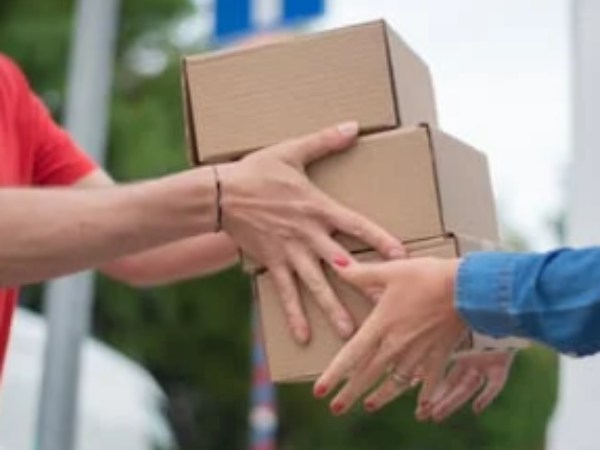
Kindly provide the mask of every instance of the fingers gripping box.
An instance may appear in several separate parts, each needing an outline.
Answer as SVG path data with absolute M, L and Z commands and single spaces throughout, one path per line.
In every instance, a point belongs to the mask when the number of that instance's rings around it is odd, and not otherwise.
M 495 242 L 499 240 L 495 203 L 487 159 L 484 154 L 456 138 L 430 126 L 420 125 L 375 134 L 360 138 L 352 149 L 328 157 L 309 166 L 308 175 L 317 187 L 336 201 L 376 223 L 393 235 L 404 241 L 430 238 L 448 233 L 455 233 Z M 349 236 L 338 235 L 339 243 L 352 252 L 371 249 L 367 244 Z M 242 255 L 244 270 L 251 273 L 261 267 L 249 257 Z

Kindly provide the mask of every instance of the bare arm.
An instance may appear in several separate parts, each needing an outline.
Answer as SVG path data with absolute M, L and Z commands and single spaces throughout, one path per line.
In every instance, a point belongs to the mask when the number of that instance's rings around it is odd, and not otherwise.
M 321 262 L 350 261 L 353 256 L 331 237 L 335 231 L 356 236 L 386 256 L 395 257 L 403 252 L 402 243 L 375 224 L 324 195 L 307 178 L 304 169 L 311 162 L 349 147 L 356 138 L 359 126 L 355 123 L 346 123 L 287 141 L 252 154 L 237 162 L 221 165 L 218 170 L 222 185 L 221 207 L 223 229 L 245 252 L 271 272 L 284 303 L 287 318 L 297 339 L 304 342 L 309 339 L 309 328 L 295 283 L 295 275 L 316 294 L 316 299 L 343 336 L 351 333 L 354 326 L 350 315 L 339 303 L 322 272 Z M 212 169 L 201 168 L 155 181 L 120 187 L 113 186 L 96 189 L 0 189 L 0 285 L 22 284 L 60 275 L 85 268 L 103 266 L 123 257 L 195 236 L 213 233 L 216 220 L 216 192 Z
M 99 266 L 117 258 L 202 233 L 209 233 L 215 225 L 215 191 L 212 173 L 207 169 L 200 169 L 158 180 L 119 187 L 113 186 L 96 190 L 62 189 L 0 188 L 0 285 L 12 285 L 33 282 L 86 268 Z
M 238 253 L 237 248 L 230 238 L 225 234 L 211 234 L 185 239 L 147 251 L 118 259 L 100 267 L 101 272 L 134 286 L 149 286 L 170 283 L 216 272 L 231 266 L 238 260 Z
M 165 265 L 151 265 L 152 270 L 145 268 L 145 264 L 158 258 L 165 250 L 148 253 L 143 257 L 127 258 L 123 257 L 203 234 L 211 234 L 215 211 L 212 174 L 204 168 L 157 181 L 122 187 L 109 187 L 93 190 L 77 189 L 47 190 L 0 188 L 0 286 L 27 283 L 90 267 L 103 267 L 106 272 L 138 284 L 163 281 L 191 274 L 178 271 L 189 262 L 208 258 L 198 250 L 181 253 L 168 272 Z M 284 308 L 295 335 L 301 342 L 309 339 L 309 330 L 296 285 L 296 278 L 310 288 L 318 302 L 344 336 L 353 331 L 351 317 L 340 304 L 322 272 L 321 261 L 349 260 L 353 257 L 331 237 L 334 232 L 355 235 L 386 256 L 396 257 L 403 252 L 401 243 L 379 227 L 329 198 L 313 186 L 306 177 L 305 166 L 330 154 L 349 148 L 357 137 L 359 126 L 353 121 L 275 145 L 221 168 L 223 230 L 249 255 L 272 273 L 284 302 Z M 33 155 L 32 180 L 36 185 L 69 185 L 93 167 L 93 163 L 78 150 L 74 142 L 53 121 L 46 109 L 30 89 L 24 76 L 14 64 L 4 60 L 5 69 L 0 76 L 9 75 L 12 94 L 9 110 L 13 115 L 21 146 Z
M 237 261 L 238 252 L 236 246 L 230 238 L 224 233 L 212 233 L 184 239 L 146 251 L 119 258 L 101 266 L 100 270 L 110 276 L 136 286 L 147 286 L 177 281 L 194 277 L 223 269 Z M 98 188 L 110 186 L 114 186 L 114 182 L 103 170 L 98 170 L 76 183 L 74 187 L 91 188 Z

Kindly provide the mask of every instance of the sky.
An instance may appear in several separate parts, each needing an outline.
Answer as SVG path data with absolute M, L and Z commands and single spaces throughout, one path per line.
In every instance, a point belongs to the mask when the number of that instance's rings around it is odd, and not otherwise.
M 478 148 L 488 156 L 498 208 L 502 218 L 527 238 L 534 249 L 544 249 L 554 244 L 553 235 L 548 231 L 547 220 L 562 208 L 570 149 L 570 9 L 568 0 L 418 0 L 329 0 L 327 16 L 318 22 L 318 28 L 331 28 L 378 18 L 385 18 L 400 35 L 429 64 L 436 92 L 441 128 Z

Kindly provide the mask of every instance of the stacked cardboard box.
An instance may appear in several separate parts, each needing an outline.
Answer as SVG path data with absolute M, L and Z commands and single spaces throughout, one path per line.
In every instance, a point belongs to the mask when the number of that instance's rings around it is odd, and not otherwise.
M 428 67 L 397 35 L 384 21 L 376 21 L 247 49 L 237 49 L 184 58 L 182 73 L 186 128 L 190 159 L 195 165 L 233 160 L 270 145 L 347 120 L 358 120 L 361 136 L 353 148 L 312 164 L 308 169 L 309 178 L 323 191 L 334 199 L 373 220 L 404 241 L 411 257 L 429 255 L 454 258 L 473 250 L 495 248 L 499 240 L 492 187 L 486 158 L 483 154 L 438 129 L 433 89 Z M 311 342 L 305 346 L 296 345 L 287 329 L 281 307 L 268 272 L 262 272 L 257 264 L 244 256 L 244 268 L 252 274 L 255 295 L 259 301 L 267 358 L 272 380 L 293 381 L 313 379 L 320 373 L 343 344 L 305 289 L 302 293 L 313 332 Z M 328 272 L 333 288 L 349 307 L 358 323 L 362 322 L 373 305 L 356 290 Z M 473 333 L 458 351 L 480 351 L 489 348 L 509 348 L 524 345 L 520 340 L 491 340 Z M 363 243 L 346 236 L 338 236 L 339 241 L 361 259 L 377 259 L 376 254 Z

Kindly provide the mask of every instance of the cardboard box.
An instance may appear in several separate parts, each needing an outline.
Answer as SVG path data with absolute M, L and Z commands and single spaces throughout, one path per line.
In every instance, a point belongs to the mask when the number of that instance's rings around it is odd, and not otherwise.
M 333 155 L 315 163 L 308 167 L 308 174 L 315 185 L 332 198 L 370 219 L 403 241 L 429 238 L 449 233 L 466 235 L 495 242 L 500 240 L 490 173 L 485 155 L 445 133 L 427 126 L 418 126 L 399 129 L 362 137 L 353 149 Z M 365 243 L 346 236 L 338 236 L 344 246 L 353 252 L 369 250 Z M 242 256 L 244 271 L 251 273 L 257 270 L 259 265 L 246 256 Z
M 254 276 L 253 285 L 259 307 L 265 351 L 271 379 L 276 382 L 298 382 L 314 380 L 320 375 L 345 342 L 338 336 L 324 314 L 305 289 L 301 292 L 304 302 L 304 307 L 311 325 L 312 337 L 307 346 L 301 346 L 295 342 L 287 325 L 282 307 L 268 273 Z M 494 244 L 461 236 L 447 235 L 408 244 L 410 257 L 422 257 L 431 256 L 443 258 L 452 258 L 473 251 L 494 248 Z M 328 276 L 334 290 L 351 312 L 357 324 L 362 323 L 372 309 L 373 304 L 356 289 L 338 278 L 329 270 Z M 522 348 L 527 342 L 520 339 L 493 339 L 473 333 L 462 344 L 456 354 L 463 354 L 475 351 Z M 367 252 L 358 256 L 364 261 L 372 261 L 380 259 L 374 252 Z
M 348 120 L 357 120 L 364 134 L 423 122 L 436 124 L 437 120 L 433 90 L 428 67 L 394 32 L 383 20 L 297 37 L 281 42 L 186 57 L 182 60 L 182 81 L 187 140 L 193 163 L 216 162 L 235 159 L 250 151 Z

